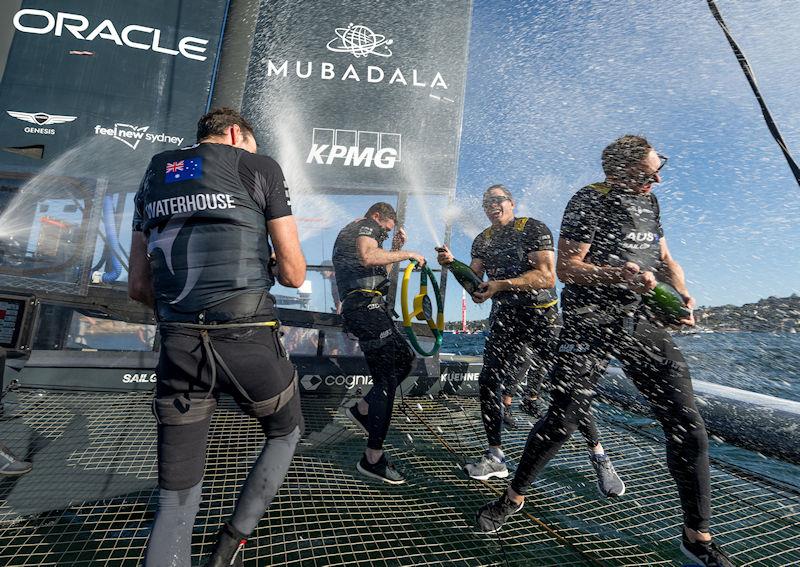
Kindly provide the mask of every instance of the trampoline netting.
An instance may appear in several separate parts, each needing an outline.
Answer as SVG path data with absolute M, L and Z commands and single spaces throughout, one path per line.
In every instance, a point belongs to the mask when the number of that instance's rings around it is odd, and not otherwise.
M 603 500 L 597 494 L 593 472 L 579 436 L 570 441 L 539 478 L 522 514 L 515 515 L 500 534 L 485 536 L 473 531 L 473 512 L 507 485 L 504 481 L 475 482 L 459 471 L 465 458 L 476 458 L 484 446 L 477 399 L 450 396 L 399 400 L 387 448 L 409 480 L 404 486 L 388 487 L 362 478 L 354 469 L 365 443 L 361 433 L 338 412 L 343 398 L 303 398 L 307 430 L 281 492 L 244 551 L 246 565 L 677 565 L 682 558 L 677 548 L 681 517 L 676 492 L 665 463 L 663 444 L 649 432 L 633 429 L 620 411 L 601 405 L 597 421 L 606 447 L 629 490 L 621 500 Z M 34 471 L 22 478 L 0 480 L 0 564 L 12 566 L 55 565 L 140 565 L 156 505 L 155 429 L 148 393 L 70 393 L 23 389 L 15 393 L 15 410 L 0 422 L 0 439 L 34 463 Z M 780 566 L 800 563 L 800 496 L 796 491 L 724 466 L 712 466 L 713 528 L 739 565 Z M 263 441 L 259 427 L 225 398 L 214 416 L 209 443 L 203 503 L 194 531 L 193 564 L 198 564 L 209 550 L 221 521 L 230 514 L 239 487 Z M 528 426 L 504 433 L 505 450 L 513 460 L 519 460 Z

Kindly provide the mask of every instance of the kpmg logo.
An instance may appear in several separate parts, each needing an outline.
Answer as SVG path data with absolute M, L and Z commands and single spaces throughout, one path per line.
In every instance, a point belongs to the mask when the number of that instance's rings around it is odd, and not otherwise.
M 314 128 L 312 132 L 312 145 L 306 160 L 307 164 L 334 165 L 387 169 L 394 168 L 395 164 L 401 161 L 401 134 L 396 133 L 320 128 Z
M 417 69 L 387 68 L 375 65 L 370 65 L 358 67 L 353 64 L 343 65 L 330 62 L 301 61 L 277 60 L 267 59 L 267 77 L 279 77 L 288 78 L 292 76 L 302 80 L 313 78 L 329 81 L 333 80 L 363 83 L 383 83 L 413 87 L 445 90 L 449 88 L 440 72 L 431 75 Z M 376 34 L 366 26 L 350 24 L 349 28 L 336 28 L 336 39 L 328 41 L 326 48 L 333 53 L 348 53 L 359 59 L 372 55 L 385 58 L 390 58 L 393 54 L 389 47 L 394 42 L 381 34 Z
M 37 127 L 25 127 L 24 131 L 29 134 L 55 135 L 56 131 L 52 128 L 45 128 L 42 126 L 54 125 L 72 122 L 77 118 L 76 116 L 54 115 L 42 112 L 31 113 L 15 111 L 6 111 L 8 115 L 19 120 L 30 123 Z
M 369 55 L 375 55 L 381 57 L 391 57 L 392 53 L 388 46 L 392 44 L 394 40 L 388 39 L 382 35 L 376 34 L 364 25 L 355 25 L 351 23 L 347 28 L 336 28 L 335 32 L 337 37 L 329 42 L 326 47 L 331 51 L 341 53 L 350 53 L 357 58 L 366 57 Z
M 207 59 L 206 55 L 208 40 L 200 38 L 187 36 L 180 39 L 176 50 L 162 46 L 162 30 L 140 25 L 128 25 L 120 30 L 107 18 L 95 26 L 90 26 L 89 20 L 83 15 L 61 12 L 54 13 L 38 9 L 21 9 L 14 15 L 13 26 L 21 33 L 44 35 L 52 34 L 57 37 L 66 36 L 89 42 L 99 39 L 111 41 L 118 45 L 140 50 L 151 50 L 155 52 L 175 56 L 180 55 L 188 59 L 203 61 Z
M 150 126 L 139 126 L 121 123 L 115 123 L 113 127 L 105 127 L 101 125 L 96 125 L 94 129 L 95 135 L 106 136 L 112 137 L 135 151 L 141 142 L 172 144 L 178 146 L 182 145 L 184 138 L 175 136 L 171 136 L 165 133 L 149 133 Z

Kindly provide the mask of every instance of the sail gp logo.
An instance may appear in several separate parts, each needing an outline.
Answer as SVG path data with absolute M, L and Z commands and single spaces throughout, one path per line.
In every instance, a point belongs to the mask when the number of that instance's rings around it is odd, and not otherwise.
M 139 126 L 121 123 L 115 123 L 113 127 L 105 127 L 101 125 L 96 125 L 94 130 L 96 135 L 105 136 L 109 136 L 121 142 L 133 150 L 136 150 L 141 141 L 145 141 L 151 143 L 160 143 L 180 146 L 183 142 L 184 138 L 175 136 L 171 136 L 165 133 L 153 133 L 149 132 L 150 126 Z
M 314 128 L 312 132 L 312 144 L 305 163 L 330 166 L 335 165 L 387 169 L 394 168 L 396 163 L 401 162 L 401 137 L 399 133 L 377 132 L 339 129 Z
M 297 78 L 303 80 L 314 78 L 322 80 L 365 83 L 382 83 L 423 88 L 447 90 L 448 86 L 441 73 L 413 68 L 385 68 L 377 65 L 357 66 L 353 64 L 344 65 L 331 62 L 277 60 L 267 59 L 267 77 Z M 358 59 L 366 59 L 369 55 L 387 59 L 392 57 L 393 53 L 389 46 L 394 44 L 392 39 L 388 39 L 383 35 L 375 33 L 366 26 L 350 24 L 347 28 L 336 28 L 335 38 L 327 42 L 326 49 L 331 52 L 349 54 Z

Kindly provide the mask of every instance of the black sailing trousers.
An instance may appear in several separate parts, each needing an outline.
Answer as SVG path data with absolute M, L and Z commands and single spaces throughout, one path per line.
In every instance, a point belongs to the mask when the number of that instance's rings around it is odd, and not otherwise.
M 552 402 L 546 415 L 530 432 L 524 452 L 511 486 L 514 491 L 524 495 L 538 474 L 577 428 L 580 421 L 590 410 L 590 401 L 600 375 L 612 356 L 620 361 L 626 374 L 647 399 L 665 434 L 668 467 L 677 485 L 686 526 L 695 530 L 708 531 L 710 515 L 710 489 L 708 439 L 704 423 L 697 409 L 687 364 L 682 354 L 664 329 L 639 316 L 632 319 L 616 318 L 608 323 L 591 315 L 584 318 L 566 315 L 559 343 Z
M 541 378 L 550 375 L 555 359 L 555 349 L 557 342 L 557 310 L 555 306 L 543 309 L 520 306 L 500 305 L 492 315 L 489 335 L 485 343 L 483 365 L 479 378 L 481 409 L 489 446 L 500 446 L 503 414 L 502 395 L 516 396 L 518 380 L 525 370 L 530 376 L 538 376 L 537 382 L 541 382 Z M 600 441 L 591 412 L 586 412 L 578 427 L 589 445 L 594 446 Z M 538 393 L 540 384 L 533 385 Z

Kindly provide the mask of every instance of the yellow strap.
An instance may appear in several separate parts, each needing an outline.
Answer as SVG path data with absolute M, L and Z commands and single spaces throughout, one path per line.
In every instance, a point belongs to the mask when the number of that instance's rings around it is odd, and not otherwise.
M 591 184 L 587 187 L 589 187 L 605 196 L 610 192 L 611 188 L 602 182 L 598 183 Z
M 514 227 L 516 231 L 521 232 L 523 231 L 528 221 L 528 217 L 520 217 L 515 220 Z
M 372 294 L 380 296 L 383 296 L 383 294 L 377 290 L 369 289 L 354 289 L 356 290 L 352 290 L 345 295 L 347 296 L 359 292 Z
M 558 300 L 556 299 L 546 303 L 528 306 L 526 307 L 531 308 L 533 308 L 542 309 L 551 307 L 557 304 Z

